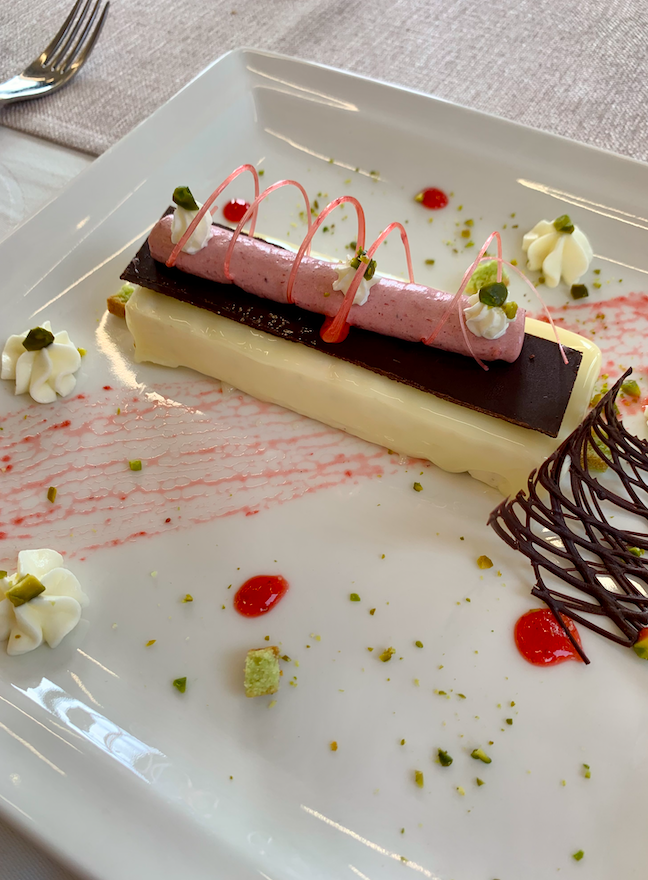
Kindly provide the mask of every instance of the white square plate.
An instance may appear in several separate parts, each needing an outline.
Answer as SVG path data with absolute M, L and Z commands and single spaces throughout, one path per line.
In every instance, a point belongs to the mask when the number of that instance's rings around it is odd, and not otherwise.
M 73 397 L 42 407 L 0 386 L 0 564 L 12 570 L 18 549 L 48 545 L 62 552 L 92 600 L 82 623 L 55 652 L 45 647 L 19 658 L 0 655 L 0 807 L 7 816 L 81 869 L 103 880 L 264 877 L 268 880 L 391 879 L 408 871 L 443 880 L 546 880 L 548 876 L 644 877 L 647 852 L 644 803 L 648 776 L 648 669 L 629 651 L 583 632 L 592 666 L 570 663 L 545 671 L 525 664 L 513 646 L 512 624 L 533 602 L 531 569 L 484 526 L 498 494 L 465 475 L 450 475 L 244 396 L 188 371 L 134 364 L 124 324 L 105 313 L 105 299 L 177 185 L 186 183 L 203 199 L 232 168 L 248 160 L 265 169 L 264 184 L 286 176 L 300 180 L 320 203 L 348 191 L 365 203 L 370 238 L 394 218 L 408 223 L 418 280 L 453 290 L 474 253 L 460 231 L 470 228 L 476 246 L 495 228 L 502 229 L 506 256 L 522 261 L 521 234 L 540 219 L 569 211 L 590 237 L 598 254 L 586 279 L 591 297 L 573 304 L 563 287 L 547 296 L 567 325 L 597 335 L 608 373 L 633 362 L 645 395 L 648 235 L 646 166 L 403 90 L 263 52 L 238 51 L 217 62 L 109 152 L 0 246 L 3 337 L 48 319 L 88 350 Z M 247 648 L 265 644 L 265 635 L 291 657 L 276 704 L 242 696 L 242 664 Z M 283 573 L 292 588 L 268 618 L 243 620 L 230 607 L 235 587 L 257 573 Z M 298 244 L 302 231 L 297 198 L 283 191 L 261 209 L 259 233 Z M 317 251 L 340 257 L 356 234 L 350 217 L 318 237 Z M 449 207 L 432 215 L 412 200 L 417 191 L 432 184 L 452 193 Z M 386 272 L 404 273 L 402 251 L 390 242 L 380 262 Z M 434 759 L 439 747 L 453 755 L 453 766 L 443 769 Z M 491 753 L 489 767 L 470 758 L 477 745 Z M 233 185 L 230 197 L 250 197 L 248 181 Z M 181 696 L 170 683 L 187 675 L 187 692 Z M 388 645 L 397 650 L 389 665 L 377 658 Z M 485 572 L 475 565 L 483 553 L 496 564 Z M 127 468 L 133 457 L 145 462 L 139 474 Z M 59 490 L 55 505 L 45 499 L 50 484 Z M 424 788 L 414 785 L 414 770 L 424 771 Z

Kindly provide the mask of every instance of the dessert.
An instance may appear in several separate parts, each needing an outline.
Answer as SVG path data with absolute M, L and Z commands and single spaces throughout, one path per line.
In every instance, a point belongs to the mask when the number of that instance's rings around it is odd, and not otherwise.
M 277 646 L 267 646 L 262 648 L 249 650 L 246 657 L 244 677 L 245 692 L 247 697 L 254 697 L 273 694 L 278 691 L 281 672 L 279 666 L 279 650 Z
M 575 285 L 590 266 L 593 256 L 593 250 L 587 238 L 579 227 L 575 226 L 568 215 L 562 215 L 553 221 L 542 220 L 523 236 L 523 249 L 527 254 L 529 270 L 542 270 L 546 285 L 554 289 L 562 278 L 570 286 Z
M 83 592 L 77 579 L 72 572 L 63 567 L 63 557 L 56 551 L 49 549 L 19 551 L 17 570 L 13 575 L 7 577 L 7 571 L 0 573 L 0 642 L 7 640 L 7 654 L 20 655 L 33 650 L 45 642 L 52 648 L 57 647 L 69 632 L 75 628 L 81 618 L 81 609 L 87 606 L 89 600 Z
M 364 251 L 364 213 L 351 196 L 334 200 L 312 224 L 295 258 L 294 253 L 240 233 L 262 199 L 279 186 L 297 183 L 283 180 L 256 198 L 234 232 L 214 224 L 202 247 L 191 255 L 183 252 L 183 239 L 192 236 L 216 196 L 212 194 L 174 245 L 173 219 L 163 218 L 122 277 L 136 287 L 126 306 L 126 320 L 135 342 L 135 359 L 175 367 L 183 365 L 222 380 L 261 399 L 281 405 L 407 455 L 429 459 L 448 471 L 467 471 L 506 494 L 524 486 L 529 470 L 543 460 L 577 426 L 587 407 L 599 369 L 601 355 L 594 344 L 570 332 L 558 331 L 559 347 L 552 326 L 526 318 L 521 334 L 523 311 L 508 301 L 499 238 L 495 232 L 487 241 L 454 295 L 412 284 L 381 278 L 362 292 L 361 283 L 375 279 L 374 253 L 386 236 L 396 228 L 406 244 L 405 229 L 393 223 Z M 359 217 L 358 249 L 350 269 L 307 256 L 313 232 L 333 208 L 346 201 L 352 203 Z M 476 269 L 493 258 L 485 255 L 491 241 L 498 243 L 495 280 L 482 286 L 470 299 L 463 294 Z M 410 314 L 400 315 L 401 302 L 407 302 Z M 333 289 L 337 280 L 347 291 Z M 476 333 L 466 325 L 474 320 Z
M 76 384 L 75 374 L 81 363 L 81 354 L 71 341 L 66 330 L 53 334 L 50 322 L 46 321 L 42 326 L 9 337 L 2 352 L 2 364 L 0 378 L 16 382 L 15 395 L 28 392 L 37 403 L 53 403 L 59 395 L 65 397 L 71 394 Z
M 589 662 L 571 622 L 578 623 L 619 644 L 634 648 L 639 657 L 648 658 L 648 549 L 648 442 L 629 434 L 616 414 L 615 398 L 630 373 L 629 369 L 597 404 L 583 422 L 529 478 L 527 490 L 500 504 L 489 517 L 489 523 L 504 541 L 530 559 L 537 580 L 531 594 L 545 602 L 559 626 L 559 635 L 566 635 L 574 651 L 585 663 Z

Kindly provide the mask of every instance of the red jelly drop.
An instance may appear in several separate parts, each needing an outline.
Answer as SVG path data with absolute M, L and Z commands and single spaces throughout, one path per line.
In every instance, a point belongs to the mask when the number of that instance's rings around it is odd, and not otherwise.
M 234 609 L 246 617 L 256 617 L 267 613 L 281 600 L 288 590 L 289 586 L 287 581 L 280 575 L 259 575 L 249 579 L 239 588 L 234 597 Z
M 570 660 L 583 661 L 551 611 L 547 609 L 532 609 L 520 617 L 516 623 L 514 632 L 516 644 L 523 657 L 532 664 L 541 666 L 554 665 Z M 581 639 L 575 624 L 565 615 L 560 616 L 578 645 L 581 646 Z
M 433 187 L 422 190 L 416 197 L 416 201 L 423 205 L 426 208 L 433 210 L 441 209 L 447 206 L 449 201 L 448 196 L 440 189 Z
M 251 205 L 242 199 L 235 199 L 226 204 L 223 208 L 223 215 L 227 221 L 239 223 Z

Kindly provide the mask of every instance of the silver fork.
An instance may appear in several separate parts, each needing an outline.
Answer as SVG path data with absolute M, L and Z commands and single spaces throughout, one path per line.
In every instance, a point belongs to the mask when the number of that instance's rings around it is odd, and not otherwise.
M 62 26 L 52 41 L 38 57 L 21 73 L 0 85 L 0 105 L 39 97 L 60 88 L 74 77 L 88 58 L 103 27 L 109 8 L 108 1 L 99 15 L 100 0 L 96 0 L 91 10 L 92 0 L 77 0 Z

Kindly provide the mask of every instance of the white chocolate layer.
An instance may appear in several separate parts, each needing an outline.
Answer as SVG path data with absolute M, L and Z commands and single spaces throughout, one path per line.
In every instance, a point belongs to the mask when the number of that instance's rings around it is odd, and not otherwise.
M 172 367 L 185 366 L 219 379 L 259 399 L 272 402 L 372 442 L 413 457 L 427 459 L 449 472 L 467 472 L 506 495 L 525 487 L 529 474 L 581 423 L 600 371 L 601 354 L 596 345 L 570 331 L 558 330 L 562 344 L 582 351 L 583 358 L 558 438 L 554 438 L 463 407 L 301 345 L 250 328 L 210 312 L 137 286 L 126 307 L 126 322 L 135 342 L 135 359 Z M 553 338 L 549 325 L 526 318 L 526 331 L 540 337 Z

